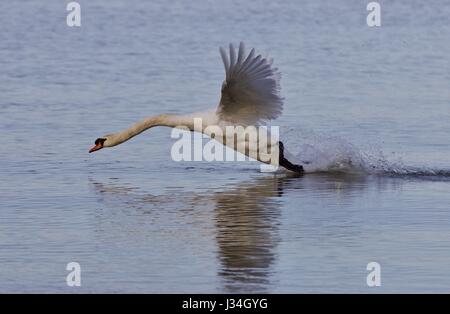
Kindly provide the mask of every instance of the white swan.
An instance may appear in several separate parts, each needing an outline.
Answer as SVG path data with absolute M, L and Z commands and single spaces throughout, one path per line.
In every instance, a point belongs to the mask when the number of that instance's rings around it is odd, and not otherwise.
M 220 103 L 217 109 L 186 115 L 164 114 L 149 117 L 137 123 L 124 131 L 107 135 L 96 139 L 95 146 L 90 149 L 90 153 L 106 147 L 113 147 L 126 141 L 152 127 L 159 126 L 165 126 L 175 128 L 187 128 L 192 131 L 199 131 L 230 147 L 239 152 L 265 163 L 280 165 L 289 170 L 299 173 L 303 172 L 303 166 L 293 164 L 286 159 L 283 144 L 278 141 L 273 141 L 271 136 L 263 138 L 259 137 L 257 141 L 266 143 L 267 147 L 264 154 L 261 150 L 256 151 L 251 149 L 259 145 L 251 145 L 252 138 L 246 136 L 242 139 L 246 143 L 239 143 L 239 139 L 228 140 L 224 137 L 217 137 L 209 130 L 208 126 L 217 126 L 225 131 L 225 126 L 251 126 L 260 127 L 265 121 L 277 118 L 282 113 L 283 105 L 283 100 L 280 95 L 280 74 L 276 68 L 272 67 L 273 59 L 268 59 L 259 55 L 255 56 L 254 48 L 246 57 L 244 45 L 241 41 L 237 54 L 231 43 L 229 47 L 229 59 L 225 49 L 219 48 L 225 69 L 226 78 L 222 86 Z M 194 118 L 202 118 L 202 130 L 194 129 Z

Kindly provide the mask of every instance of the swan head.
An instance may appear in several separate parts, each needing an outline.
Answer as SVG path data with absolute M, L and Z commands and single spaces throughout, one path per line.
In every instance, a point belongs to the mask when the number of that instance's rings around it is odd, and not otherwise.
M 109 147 L 113 145 L 109 145 L 112 144 L 112 139 L 109 135 L 107 135 L 96 139 L 94 144 L 95 144 L 89 151 L 89 153 L 91 153 L 101 149 L 105 147 Z

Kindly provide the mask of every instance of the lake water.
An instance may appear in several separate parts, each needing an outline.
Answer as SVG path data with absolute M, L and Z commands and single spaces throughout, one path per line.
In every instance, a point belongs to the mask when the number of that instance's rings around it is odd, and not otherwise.
M 0 292 L 293 292 L 450 292 L 450 3 L 446 1 L 381 1 L 382 27 L 367 27 L 365 1 L 217 1 L 81 1 L 81 28 L 66 26 L 66 1 L 0 1 Z M 217 47 L 241 41 L 273 57 L 283 76 L 281 83 L 285 104 L 284 115 L 272 124 L 279 125 L 287 149 L 335 166 L 352 159 L 354 168 L 296 176 L 285 173 L 261 173 L 257 162 L 175 162 L 169 157 L 173 140 L 168 128 L 155 128 L 120 146 L 91 154 L 86 153 L 97 137 L 125 128 L 146 116 L 165 112 L 186 113 L 217 106 L 224 73 Z M 80 263 L 82 287 L 66 286 L 67 264 L 72 261 Z M 381 264 L 381 287 L 367 287 L 368 262 Z

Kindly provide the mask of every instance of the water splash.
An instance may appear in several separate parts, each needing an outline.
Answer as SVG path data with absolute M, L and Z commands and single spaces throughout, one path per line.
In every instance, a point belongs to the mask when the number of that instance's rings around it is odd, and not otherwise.
M 426 166 L 409 166 L 404 163 L 401 157 L 396 156 L 394 153 L 388 157 L 375 144 L 364 148 L 360 148 L 340 137 L 318 134 L 312 131 L 301 130 L 302 137 L 298 136 L 299 132 L 298 128 L 296 129 L 289 129 L 284 132 L 281 140 L 284 141 L 287 148 L 286 158 L 295 163 L 302 164 L 306 172 L 310 173 L 321 172 L 332 172 L 351 173 L 372 174 L 388 176 L 433 177 L 448 178 L 450 181 L 450 169 L 437 169 Z

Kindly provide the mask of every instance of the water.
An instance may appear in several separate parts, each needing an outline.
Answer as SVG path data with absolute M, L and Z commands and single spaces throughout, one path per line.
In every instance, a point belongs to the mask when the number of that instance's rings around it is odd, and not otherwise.
M 153 1 L 149 2 L 107 1 L 82 1 L 82 28 L 67 28 L 64 1 L 0 1 L 0 148 L 0 292 L 443 292 L 450 292 L 450 140 L 450 57 L 450 4 L 446 1 L 382 1 L 382 28 L 367 28 L 365 1 L 261 1 L 249 3 L 238 1 Z M 123 128 L 148 115 L 166 112 L 184 113 L 216 106 L 224 73 L 217 47 L 242 40 L 262 53 L 270 54 L 283 74 L 282 93 L 286 97 L 284 115 L 273 124 L 280 125 L 288 150 L 324 162 L 326 171 L 301 177 L 260 173 L 257 162 L 175 162 L 170 159 L 171 140 L 169 129 L 153 129 L 118 147 L 93 154 L 86 153 L 97 137 Z M 66 264 L 72 261 L 81 263 L 82 287 L 75 288 L 66 286 Z M 382 287 L 366 287 L 367 264 L 373 260 L 381 264 Z

